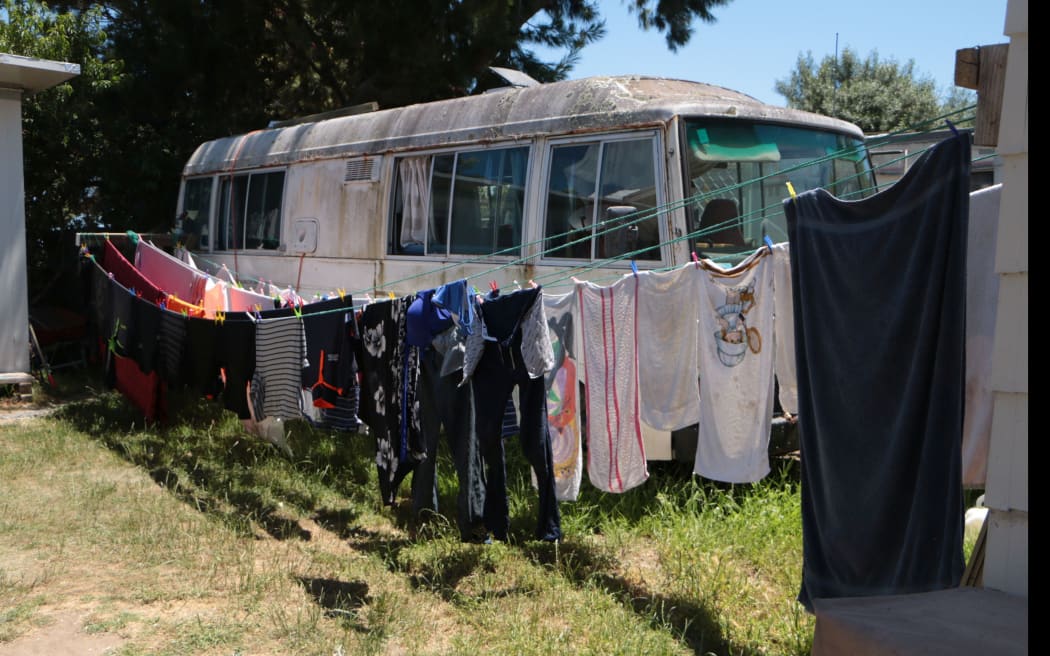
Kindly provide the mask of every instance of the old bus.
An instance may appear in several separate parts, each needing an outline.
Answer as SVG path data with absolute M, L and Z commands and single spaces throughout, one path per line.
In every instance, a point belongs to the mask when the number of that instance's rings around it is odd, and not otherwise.
M 574 275 L 596 281 L 621 275 L 633 260 L 640 268 L 665 268 L 689 261 L 692 252 L 731 260 L 761 245 L 766 234 L 776 241 L 787 240 L 781 203 L 790 181 L 796 191 L 825 186 L 841 196 L 863 193 L 874 185 L 861 131 L 851 123 L 766 104 L 738 92 L 697 82 L 623 75 L 502 89 L 484 94 L 379 111 L 300 122 L 210 141 L 199 146 L 185 166 L 177 211 L 183 238 L 204 268 L 226 266 L 242 279 L 260 279 L 297 287 L 302 295 L 335 290 L 404 294 L 462 278 L 474 279 L 479 288 L 535 280 L 556 291 Z

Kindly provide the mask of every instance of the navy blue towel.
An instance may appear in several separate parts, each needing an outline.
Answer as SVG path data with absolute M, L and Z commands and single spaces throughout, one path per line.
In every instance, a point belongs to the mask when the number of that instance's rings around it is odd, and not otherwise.
M 961 459 L 964 380 L 965 283 L 970 152 L 969 135 L 963 134 L 941 142 L 925 153 L 894 186 L 869 198 L 847 203 L 818 188 L 785 201 L 791 248 L 802 468 L 803 574 L 799 600 L 809 609 L 813 598 L 913 593 L 958 586 L 963 569 Z

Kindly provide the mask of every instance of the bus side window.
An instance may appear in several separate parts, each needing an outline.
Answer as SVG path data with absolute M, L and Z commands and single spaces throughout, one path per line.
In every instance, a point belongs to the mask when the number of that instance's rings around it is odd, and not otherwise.
M 652 211 L 658 205 L 653 137 L 628 139 L 618 138 L 581 144 L 556 145 L 551 148 L 545 230 L 547 257 L 581 259 L 627 258 L 657 260 L 661 259 L 659 225 Z
M 521 243 L 525 180 L 529 153 L 528 146 L 477 150 L 428 156 L 400 158 L 397 163 L 398 173 L 390 219 L 391 241 L 388 247 L 391 254 L 444 256 L 450 254 L 483 255 L 493 253 L 508 255 Z

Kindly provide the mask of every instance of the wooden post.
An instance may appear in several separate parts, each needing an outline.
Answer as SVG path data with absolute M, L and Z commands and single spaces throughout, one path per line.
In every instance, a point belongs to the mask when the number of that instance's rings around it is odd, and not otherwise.
M 956 50 L 955 85 L 961 87 L 978 90 L 978 104 L 975 122 L 974 145 L 996 147 L 998 139 L 1002 101 L 1009 44 L 996 44 Z

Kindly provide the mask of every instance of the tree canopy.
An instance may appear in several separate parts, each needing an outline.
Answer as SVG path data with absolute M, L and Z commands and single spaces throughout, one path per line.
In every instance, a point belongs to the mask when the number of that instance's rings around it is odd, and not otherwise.
M 867 133 L 887 132 L 907 128 L 972 103 L 972 97 L 958 91 L 950 94 L 943 105 L 939 100 L 934 79 L 916 72 L 913 59 L 902 63 L 892 59 L 881 59 L 875 50 L 862 60 L 853 50 L 846 47 L 838 58 L 828 55 L 817 64 L 811 53 L 800 54 L 795 67 L 788 77 L 776 81 L 775 90 L 786 98 L 789 107 L 810 111 L 851 121 Z
M 82 76 L 62 86 L 26 99 L 24 141 L 26 163 L 27 217 L 30 251 L 45 257 L 59 229 L 88 225 L 112 229 L 163 230 L 171 226 L 181 168 L 195 147 L 203 141 L 266 126 L 268 122 L 374 101 L 384 108 L 481 92 L 496 83 L 487 71 L 491 65 L 518 69 L 543 82 L 565 78 L 586 45 L 603 37 L 604 24 L 597 0 L 410 0 L 402 3 L 385 0 L 226 0 L 222 2 L 186 2 L 182 0 L 57 0 L 52 6 L 38 0 L 4 0 L 0 8 L 0 51 L 79 63 Z M 625 0 L 641 28 L 661 31 L 672 51 L 689 42 L 696 21 L 715 21 L 712 10 L 730 0 Z M 562 54 L 556 61 L 548 61 L 535 50 L 539 45 Z

